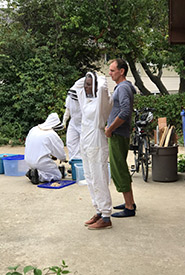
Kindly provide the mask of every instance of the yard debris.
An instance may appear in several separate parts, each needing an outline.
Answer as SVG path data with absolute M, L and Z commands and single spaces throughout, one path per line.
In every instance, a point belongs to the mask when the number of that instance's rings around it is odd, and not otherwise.
M 175 127 L 174 125 L 167 125 L 167 121 L 166 117 L 162 117 L 164 118 L 158 118 L 158 124 L 155 131 L 154 132 L 154 137 L 156 146 L 163 147 L 173 146 L 177 144 L 177 137 Z

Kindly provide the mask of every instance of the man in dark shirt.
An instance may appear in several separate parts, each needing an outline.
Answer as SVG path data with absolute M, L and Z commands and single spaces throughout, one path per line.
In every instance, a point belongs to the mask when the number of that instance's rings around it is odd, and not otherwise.
M 116 209 L 121 209 L 122 211 L 112 214 L 112 217 L 116 217 L 120 218 L 125 217 L 135 216 L 136 207 L 133 196 L 132 186 L 131 184 L 132 180 L 129 171 L 128 166 L 126 161 L 129 147 L 129 141 L 131 125 L 131 121 L 133 106 L 134 94 L 136 91 L 134 87 L 126 78 L 128 67 L 127 63 L 122 59 L 116 59 L 111 62 L 110 67 L 109 74 L 112 78 L 112 80 L 116 82 L 117 86 L 115 88 L 113 95 L 113 107 L 108 120 L 107 126 L 105 130 L 105 134 L 109 139 L 109 154 L 111 171 L 111 175 L 117 190 L 119 192 L 123 193 L 125 203 L 124 203 L 113 208 Z

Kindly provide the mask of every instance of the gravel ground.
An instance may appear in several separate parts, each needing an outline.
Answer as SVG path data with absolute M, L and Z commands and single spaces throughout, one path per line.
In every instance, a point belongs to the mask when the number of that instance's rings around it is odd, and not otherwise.
M 0 191 L 1 195 L 0 208 L 0 275 L 5 275 L 8 271 L 7 267 L 20 264 L 20 271 L 27 265 L 33 265 L 42 269 L 49 266 L 59 265 L 63 259 L 69 267 L 71 274 L 80 275 L 172 275 L 184 275 L 185 265 L 184 257 L 185 253 L 185 217 L 184 213 L 185 205 L 185 173 L 178 174 L 178 181 L 166 183 L 152 181 L 151 169 L 150 167 L 149 179 L 147 183 L 143 181 L 140 173 L 133 175 L 133 188 L 138 211 L 135 217 L 124 219 L 112 219 L 113 227 L 108 230 L 92 231 L 84 227 L 84 222 L 94 214 L 87 186 L 80 186 L 76 184 L 60 189 L 43 189 L 31 184 L 25 176 L 19 177 L 13 177 L 0 174 Z M 113 182 L 110 187 L 113 205 L 122 204 L 122 195 L 116 192 Z M 7 147 L 0 147 L 0 153 L 7 153 L 24 154 L 24 147 Z M 133 155 L 130 151 L 128 158 L 129 165 L 133 163 Z M 179 153 L 185 153 L 184 147 L 179 149 Z

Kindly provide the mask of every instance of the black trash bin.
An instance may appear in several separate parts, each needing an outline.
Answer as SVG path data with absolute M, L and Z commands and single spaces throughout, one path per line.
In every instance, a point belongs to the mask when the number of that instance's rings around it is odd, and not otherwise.
M 177 181 L 178 177 L 177 170 L 177 159 L 178 149 L 178 145 L 174 146 L 164 147 L 153 147 L 151 148 L 152 160 L 152 180 L 155 181 L 164 182 L 168 182 Z

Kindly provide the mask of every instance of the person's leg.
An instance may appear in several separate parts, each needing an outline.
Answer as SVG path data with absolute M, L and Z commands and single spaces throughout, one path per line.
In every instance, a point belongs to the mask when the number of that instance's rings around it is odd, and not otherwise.
M 129 141 L 128 139 L 118 135 L 113 135 L 109 140 L 109 155 L 111 172 L 111 176 L 118 192 L 123 193 L 125 193 L 131 191 L 131 184 L 132 180 L 129 171 L 126 159 L 127 159 Z
M 94 190 L 92 183 L 91 171 L 90 170 L 89 165 L 89 161 L 87 155 L 87 153 L 83 150 L 82 146 L 80 147 L 81 153 L 83 164 L 84 176 L 87 183 L 87 184 L 89 191 L 91 197 L 92 203 L 96 211 L 96 214 L 92 216 L 89 220 L 85 221 L 84 225 L 87 226 L 88 226 L 94 223 L 100 219 L 102 214 L 99 210 L 96 202 Z
M 114 208 L 117 209 L 123 209 L 125 210 L 118 213 L 115 213 L 110 216 L 117 217 L 125 217 L 134 216 L 135 214 L 135 205 L 134 201 L 132 188 L 131 183 L 131 178 L 128 167 L 126 159 L 127 159 L 129 141 L 130 140 L 120 136 L 114 135 L 111 139 L 110 137 L 109 146 L 110 165 L 111 167 L 111 175 L 117 190 L 117 191 L 122 193 L 125 201 L 125 203 Z
M 62 175 L 55 161 L 53 161 L 51 157 L 47 156 L 46 156 L 42 158 L 36 163 L 28 163 L 30 167 L 32 167 L 33 168 L 29 170 L 27 174 L 27 177 L 33 182 L 31 183 L 37 184 L 40 182 L 49 182 L 53 180 L 60 180 L 62 179 Z
M 94 193 L 94 198 L 96 202 L 98 211 L 103 214 L 102 215 L 100 220 L 99 218 L 95 223 L 93 223 L 87 227 L 91 230 L 102 229 L 107 229 L 112 227 L 112 224 L 110 218 L 112 207 L 111 194 L 110 196 L 109 183 L 108 162 L 108 147 L 104 147 L 106 148 L 90 148 L 88 151 L 89 167 L 91 172 L 92 178 L 92 185 Z
M 134 205 L 133 207 L 134 203 L 134 199 L 133 196 L 132 187 L 131 190 L 128 192 L 123 192 L 123 194 L 125 202 L 125 208 L 132 210 L 134 209 Z
M 53 180 L 55 181 L 60 180 L 62 179 L 62 175 L 58 167 L 58 166 L 55 161 L 53 161 L 50 157 L 46 156 L 47 157 L 43 158 L 42 159 L 36 166 L 38 171 L 39 179 L 40 182 L 49 182 Z
M 68 130 L 67 128 L 66 141 L 66 145 L 68 150 L 69 160 L 74 159 L 81 159 L 80 148 L 80 134 L 75 130 L 73 126 L 69 123 Z

